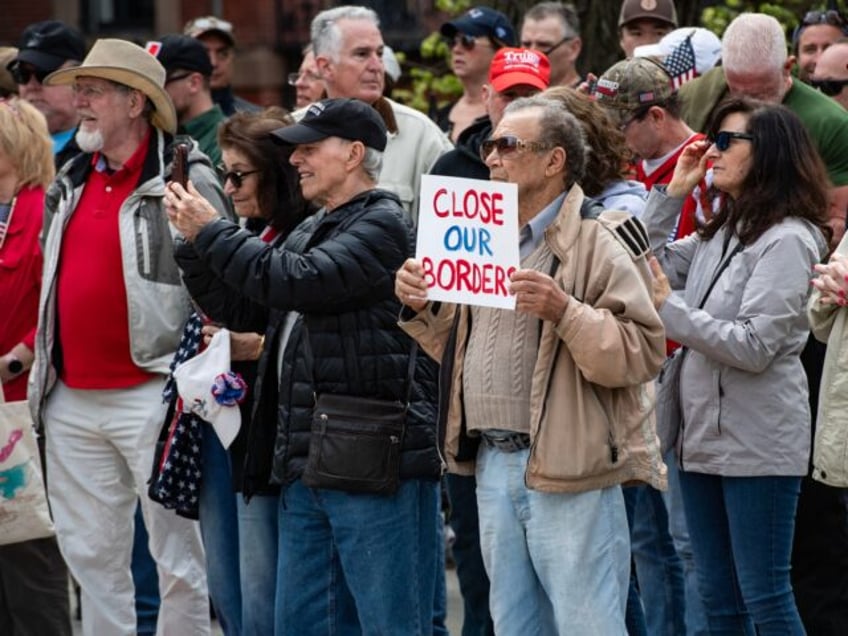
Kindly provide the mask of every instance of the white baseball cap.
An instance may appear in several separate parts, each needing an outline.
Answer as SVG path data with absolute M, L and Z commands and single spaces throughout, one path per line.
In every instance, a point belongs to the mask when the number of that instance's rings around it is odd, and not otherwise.
M 691 42 L 695 56 L 696 73 L 702 75 L 715 66 L 721 57 L 721 41 L 716 34 L 706 28 L 689 26 L 676 29 L 665 35 L 658 43 L 639 46 L 634 50 L 634 57 L 656 57 L 663 60 L 675 50 L 687 37 L 691 36 Z
M 207 348 L 201 353 L 179 365 L 174 372 L 178 393 L 183 401 L 183 411 L 194 414 L 212 425 L 224 448 L 228 448 L 238 433 L 241 423 L 241 415 L 237 402 L 230 405 L 221 404 L 216 398 L 212 390 L 220 376 L 228 374 L 231 366 L 230 351 L 230 332 L 226 329 L 222 329 L 214 334 Z

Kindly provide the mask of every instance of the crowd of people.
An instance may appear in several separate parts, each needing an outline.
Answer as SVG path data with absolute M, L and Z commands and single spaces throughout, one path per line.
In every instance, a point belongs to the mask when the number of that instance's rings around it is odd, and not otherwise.
M 848 485 L 845 341 L 848 298 L 848 22 L 837 9 L 810 10 L 790 34 L 768 14 L 741 13 L 719 37 L 703 27 L 680 25 L 673 0 L 623 0 L 617 24 L 623 59 L 606 70 L 577 68 L 585 33 L 573 5 L 552 0 L 536 3 L 515 25 L 498 10 L 478 5 L 440 25 L 462 96 L 426 115 L 390 98 L 402 71 L 371 8 L 346 4 L 316 14 L 299 70 L 286 77 L 297 93 L 293 111 L 249 103 L 231 85 L 236 40 L 231 22 L 207 15 L 145 44 L 100 37 L 89 47 L 79 31 L 55 19 L 28 25 L 16 46 L 0 50 L 0 401 L 28 401 L 41 447 L 55 536 L 5 544 L 0 524 L 0 634 L 71 634 L 70 579 L 78 586 L 83 634 L 210 634 L 212 612 L 225 635 L 447 634 L 445 562 L 452 558 L 463 601 L 463 634 L 824 635 L 848 633 Z M 508 277 L 515 310 L 429 300 L 426 272 L 414 254 L 423 174 L 515 183 L 520 267 Z M 671 383 L 675 409 L 657 398 Z

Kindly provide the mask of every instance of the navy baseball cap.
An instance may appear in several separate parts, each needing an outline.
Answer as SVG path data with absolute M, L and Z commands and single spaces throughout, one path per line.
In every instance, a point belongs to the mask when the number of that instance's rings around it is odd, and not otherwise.
M 503 46 L 508 46 L 512 47 L 517 45 L 517 40 L 515 30 L 506 15 L 496 10 L 483 6 L 471 8 L 461 16 L 442 25 L 439 32 L 446 38 L 452 38 L 458 33 L 479 37 L 484 36 L 490 38 Z
M 338 137 L 349 140 L 362 142 L 365 146 L 383 152 L 387 144 L 387 128 L 381 116 L 373 107 L 360 100 L 348 98 L 333 98 L 313 103 L 307 109 L 304 115 L 298 123 L 280 128 L 270 133 L 276 138 L 290 144 L 304 144 L 317 142 L 330 137 Z

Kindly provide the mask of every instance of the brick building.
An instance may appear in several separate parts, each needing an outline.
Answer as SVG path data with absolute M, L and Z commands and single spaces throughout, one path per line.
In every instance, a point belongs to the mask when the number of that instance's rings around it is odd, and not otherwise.
M 300 61 L 300 49 L 309 39 L 309 25 L 313 16 L 322 9 L 347 3 L 330 0 L 0 0 L 4 16 L 0 23 L 0 44 L 15 44 L 23 28 L 30 23 L 47 19 L 58 19 L 78 28 L 91 43 L 99 37 L 124 37 L 142 43 L 161 34 L 180 31 L 188 20 L 201 15 L 216 15 L 233 23 L 238 44 L 233 88 L 242 96 L 262 105 L 280 104 L 291 105 L 294 92 L 284 83 L 287 73 L 297 69 Z M 433 8 L 434 0 L 371 0 L 353 3 L 372 7 L 380 16 L 386 42 L 399 50 L 415 53 L 422 38 L 438 27 L 444 17 Z

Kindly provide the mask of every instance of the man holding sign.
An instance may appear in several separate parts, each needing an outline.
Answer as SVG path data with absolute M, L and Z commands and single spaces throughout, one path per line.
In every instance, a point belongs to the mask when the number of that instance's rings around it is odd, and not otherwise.
M 515 310 L 430 301 L 427 294 L 436 281 L 427 276 L 422 260 L 408 259 L 396 276 L 396 295 L 405 304 L 401 325 L 441 366 L 440 425 L 445 427 L 445 453 L 451 472 L 476 475 L 482 553 L 491 584 L 490 605 L 497 634 L 626 633 L 624 620 L 630 565 L 629 536 L 620 484 L 639 480 L 663 488 L 666 470 L 659 457 L 645 384 L 656 376 L 664 357 L 664 330 L 651 302 L 646 236 L 638 221 L 621 212 L 599 211 L 586 200 L 578 184 L 585 168 L 585 142 L 580 124 L 562 105 L 539 97 L 514 100 L 481 149 L 493 181 L 513 183 L 517 186 L 520 268 L 510 274 L 507 290 L 515 299 Z

